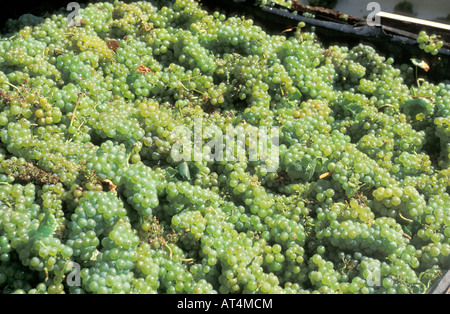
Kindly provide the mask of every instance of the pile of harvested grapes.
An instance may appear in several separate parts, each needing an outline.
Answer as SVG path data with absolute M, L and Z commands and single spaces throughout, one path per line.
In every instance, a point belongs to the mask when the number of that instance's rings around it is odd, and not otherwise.
M 326 47 L 313 33 L 300 25 L 288 34 L 271 35 L 248 19 L 205 10 L 194 0 L 94 3 L 80 9 L 77 17 L 68 21 L 68 12 L 41 17 L 27 15 L 8 21 L 0 42 L 0 292 L 5 293 L 203 293 L 293 293 L 424 293 L 450 266 L 450 82 L 433 83 L 417 78 L 414 64 L 397 64 L 367 45 Z

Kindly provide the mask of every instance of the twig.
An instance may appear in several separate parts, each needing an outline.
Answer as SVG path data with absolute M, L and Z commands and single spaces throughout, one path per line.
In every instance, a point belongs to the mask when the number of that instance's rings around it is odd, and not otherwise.
M 72 114 L 71 121 L 69 126 L 70 128 L 73 124 L 73 122 L 76 116 L 76 112 L 79 105 L 81 101 L 82 95 L 82 93 L 78 93 L 78 99 L 75 106 L 74 110 Z
M 401 213 L 399 213 L 399 217 L 406 221 L 410 222 L 414 222 L 413 221 L 412 219 L 405 218 L 404 215 L 403 217 Z

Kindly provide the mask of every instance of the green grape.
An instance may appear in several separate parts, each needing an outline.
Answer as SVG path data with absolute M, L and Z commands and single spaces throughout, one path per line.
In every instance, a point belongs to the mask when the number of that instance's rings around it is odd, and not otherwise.
M 423 294 L 450 264 L 450 199 L 448 185 L 450 158 L 450 85 L 425 78 L 416 81 L 414 64 L 399 64 L 398 58 L 388 57 L 370 45 L 328 45 L 302 21 L 291 34 L 271 34 L 249 18 L 208 11 L 196 0 L 177 0 L 166 3 L 137 1 L 129 4 L 121 1 L 90 3 L 80 9 L 81 26 L 67 26 L 67 16 L 60 12 L 40 17 L 28 14 L 6 22 L 0 44 L 0 292 L 7 294 L 108 294 L 119 293 L 152 294 L 338 294 Z M 421 31 L 416 39 L 419 48 L 435 56 L 445 46 L 441 37 Z M 265 6 L 293 6 L 290 1 L 260 2 Z M 80 285 L 72 285 L 68 278 L 76 273 Z M 335 5 L 316 1 L 314 5 Z M 449 62 L 441 56 L 442 67 Z M 275 156 L 267 152 L 276 147 Z

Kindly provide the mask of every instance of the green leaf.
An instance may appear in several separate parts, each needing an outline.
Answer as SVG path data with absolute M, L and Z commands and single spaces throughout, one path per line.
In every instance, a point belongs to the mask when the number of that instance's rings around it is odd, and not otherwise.
M 189 167 L 187 163 L 188 162 L 183 162 L 178 165 L 177 168 L 179 171 L 180 176 L 184 179 L 190 180 L 191 179 Z
M 165 167 L 166 173 L 166 175 L 170 178 L 171 178 L 179 173 L 179 170 L 175 169 L 172 167 L 167 167 L 166 169 Z
M 426 71 L 427 71 L 431 68 L 429 66 L 425 61 L 413 58 L 410 59 L 411 61 L 414 65 L 423 69 Z
M 412 236 L 418 232 L 418 230 L 420 230 L 422 226 L 421 224 L 415 221 L 411 222 L 404 225 L 403 224 L 403 228 L 404 232 L 410 236 Z
M 296 90 L 292 95 L 291 93 L 290 100 L 296 101 L 300 101 L 302 99 L 302 95 L 300 91 L 297 88 Z
M 307 157 L 303 157 L 301 161 L 301 164 L 304 169 L 306 169 L 307 166 L 308 168 L 308 166 L 310 162 L 310 161 Z
M 314 157 L 305 169 L 305 181 L 309 181 L 312 177 L 314 174 L 317 163 L 316 161 L 318 161 Z
M 47 212 L 45 215 L 38 228 L 34 233 L 30 235 L 30 239 L 33 240 L 45 238 L 50 236 L 55 232 L 57 225 L 56 221 L 54 217 L 51 213 Z
M 317 163 L 317 159 L 315 157 L 311 160 L 305 157 L 304 156 L 301 160 L 294 163 L 289 164 L 286 169 L 287 174 L 290 179 L 293 180 L 298 180 L 309 181 L 312 177 L 314 175 Z
M 176 176 L 179 174 L 179 170 L 169 166 L 169 167 L 164 168 L 165 172 L 164 176 L 167 181 L 179 181 Z
M 360 104 L 356 103 L 351 103 L 344 106 L 347 110 L 348 110 L 355 116 L 359 114 L 363 111 L 363 107 Z
M 421 114 L 421 113 L 426 115 L 428 114 L 428 110 L 427 108 L 429 104 L 428 100 L 424 98 L 410 98 L 404 102 L 405 112 L 408 114 L 416 116 L 416 115 Z
M 303 175 L 303 168 L 300 162 L 296 162 L 288 165 L 286 169 L 287 174 L 290 179 L 293 180 L 301 179 Z

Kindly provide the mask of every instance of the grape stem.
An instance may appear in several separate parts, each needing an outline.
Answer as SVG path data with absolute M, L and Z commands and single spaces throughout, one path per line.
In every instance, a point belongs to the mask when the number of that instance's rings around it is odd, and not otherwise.
M 82 95 L 82 93 L 78 93 L 78 99 L 75 105 L 74 111 L 73 112 L 71 116 L 71 121 L 69 126 L 70 128 L 73 124 L 73 122 L 76 116 L 76 112 L 79 105 L 81 101 Z
M 381 106 L 376 109 L 378 110 L 384 107 L 391 107 L 395 108 L 396 107 L 390 104 L 385 104 Z
M 207 93 L 204 93 L 196 89 L 192 89 L 192 91 L 194 91 L 202 95 L 203 96 L 207 96 Z M 184 84 L 180 82 L 181 86 L 187 91 L 189 91 L 191 90 L 187 88 Z
M 71 118 L 71 119 L 69 127 L 71 127 L 73 124 L 74 120 L 76 117 L 76 112 L 79 105 L 81 101 L 82 95 L 82 93 L 78 93 L 78 99 L 75 105 L 75 107 L 72 113 L 73 114 L 67 115 L 72 117 Z M 78 132 L 83 124 L 82 124 L 77 128 L 77 132 Z M 72 141 L 73 138 L 71 138 L 66 141 L 68 142 Z
M 165 242 L 164 247 L 168 248 L 169 252 L 169 256 L 172 261 L 172 259 L 173 253 L 171 248 L 170 248 Z
M 7 81 L 4 82 L 8 85 L 9 85 L 19 91 L 21 90 L 16 86 Z
M 401 213 L 399 213 L 399 217 L 404 220 L 409 222 L 413 222 L 413 220 L 406 218 L 404 216 L 403 217 Z
M 128 168 L 130 165 L 129 160 L 133 154 L 134 153 L 138 153 L 138 152 L 135 148 L 137 144 L 137 142 L 135 142 L 132 147 L 131 151 L 130 152 L 127 156 L 127 164 L 126 164 Z

